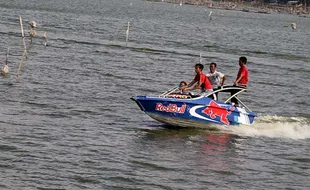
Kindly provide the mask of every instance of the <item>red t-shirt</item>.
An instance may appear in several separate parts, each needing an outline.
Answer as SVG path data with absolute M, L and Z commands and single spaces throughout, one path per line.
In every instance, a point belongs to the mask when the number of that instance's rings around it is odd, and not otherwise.
M 242 85 L 247 85 L 248 81 L 248 70 L 246 66 L 244 64 L 244 66 L 240 68 L 237 76 L 237 80 L 242 74 L 242 77 L 240 81 L 238 83 Z
M 194 79 L 194 80 L 199 82 L 202 83 L 201 88 L 204 90 L 209 89 L 209 90 L 213 89 L 213 88 L 208 78 L 203 72 L 201 72 L 197 74 L 196 75 Z

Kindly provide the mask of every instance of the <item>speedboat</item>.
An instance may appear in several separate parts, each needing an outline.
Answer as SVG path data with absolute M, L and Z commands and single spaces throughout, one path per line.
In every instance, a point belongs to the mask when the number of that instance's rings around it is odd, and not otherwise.
M 142 111 L 144 111 L 147 115 L 156 120 L 170 126 L 206 128 L 213 129 L 226 130 L 233 126 L 240 124 L 249 125 L 253 124 L 254 118 L 258 116 L 250 110 L 240 99 L 239 95 L 247 90 L 246 88 L 235 86 L 223 86 L 225 87 L 215 90 L 212 92 L 199 95 L 186 94 L 180 93 L 178 87 L 173 88 L 157 96 L 137 96 L 130 98 L 135 101 Z M 238 106 L 231 104 L 230 99 L 235 98 L 240 102 Z M 226 97 L 222 102 L 216 97 L 221 97 L 226 93 Z

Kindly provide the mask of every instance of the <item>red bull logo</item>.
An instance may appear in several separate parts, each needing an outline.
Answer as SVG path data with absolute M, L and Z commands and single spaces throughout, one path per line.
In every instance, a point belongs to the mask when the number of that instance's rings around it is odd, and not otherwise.
M 183 114 L 185 112 L 186 106 L 185 104 L 180 107 L 179 107 L 175 104 L 170 104 L 167 106 L 165 106 L 161 103 L 157 103 L 156 106 L 155 110 L 164 112 L 177 113 L 181 113 Z
M 222 107 L 214 101 L 212 99 L 206 109 L 205 108 L 202 112 L 209 116 L 211 119 L 215 119 L 217 115 L 219 118 L 220 116 L 220 121 L 228 125 L 230 124 L 229 119 L 228 121 L 227 116 L 231 114 L 231 111 L 235 110 L 233 109 L 230 111 L 229 112 L 226 108 Z

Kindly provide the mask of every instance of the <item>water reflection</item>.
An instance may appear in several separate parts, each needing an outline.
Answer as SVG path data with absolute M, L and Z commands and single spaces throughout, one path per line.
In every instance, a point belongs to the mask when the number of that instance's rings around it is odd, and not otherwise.
M 166 168 L 166 170 L 179 170 L 186 173 L 193 178 L 199 178 L 199 181 L 206 183 L 220 183 L 218 176 L 214 174 L 216 173 L 227 176 L 235 176 L 240 165 L 238 146 L 237 144 L 240 137 L 232 134 L 210 131 L 199 129 L 174 129 L 159 128 L 155 129 L 142 129 L 138 138 L 135 144 L 135 151 L 134 155 L 141 155 L 134 158 L 140 162 L 151 164 L 156 164 L 156 167 L 161 168 Z M 157 162 L 160 158 L 161 162 Z
M 193 157 L 198 158 L 197 161 L 199 165 L 213 168 L 216 169 L 224 167 L 229 165 L 233 159 L 238 156 L 235 150 L 238 149 L 236 145 L 237 141 L 236 139 L 241 138 L 238 136 L 233 134 L 211 131 L 200 129 L 165 129 L 162 128 L 158 129 L 142 129 L 140 132 L 142 138 L 139 138 L 139 146 L 151 145 L 153 151 L 156 150 L 160 151 L 162 153 L 166 151 L 165 149 L 169 149 L 168 153 L 170 154 L 173 152 L 182 156 L 186 156 L 182 154 L 192 154 Z M 187 157 L 190 155 L 186 155 Z
M 205 136 L 204 135 L 205 143 L 201 144 L 201 148 L 206 152 L 211 155 L 215 154 L 219 154 L 217 153 L 220 152 L 222 153 L 227 151 L 233 144 L 233 139 L 237 137 L 233 135 L 226 133 L 218 133 L 216 134 L 212 133 L 214 134 L 209 134 Z
M 201 165 L 206 167 L 206 169 L 211 169 L 217 171 L 223 171 L 227 172 L 231 171 L 232 173 L 232 169 L 234 166 L 234 161 L 237 156 L 238 156 L 236 152 L 235 140 L 234 139 L 238 137 L 236 136 L 231 134 L 225 133 L 219 133 L 215 134 L 209 134 L 204 136 L 204 141 L 200 142 L 199 146 L 201 151 L 200 152 L 199 156 L 200 160 L 199 162 Z

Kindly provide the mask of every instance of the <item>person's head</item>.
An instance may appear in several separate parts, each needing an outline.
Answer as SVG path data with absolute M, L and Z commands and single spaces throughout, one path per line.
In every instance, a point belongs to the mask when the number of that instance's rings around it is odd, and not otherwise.
M 240 57 L 239 60 L 239 65 L 241 68 L 244 64 L 245 66 L 247 62 L 247 58 L 245 57 Z
M 217 64 L 213 62 L 211 63 L 210 64 L 210 72 L 213 73 L 215 72 Z
M 182 87 L 187 85 L 188 84 L 184 81 L 181 81 L 179 85 L 179 87 Z
M 195 66 L 195 71 L 196 73 L 200 73 L 203 69 L 204 67 L 201 63 L 197 63 Z

